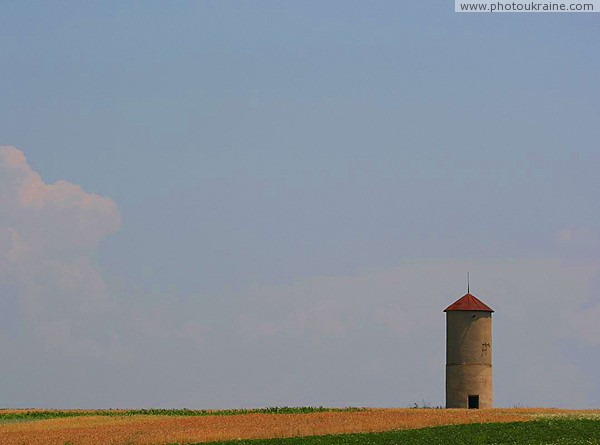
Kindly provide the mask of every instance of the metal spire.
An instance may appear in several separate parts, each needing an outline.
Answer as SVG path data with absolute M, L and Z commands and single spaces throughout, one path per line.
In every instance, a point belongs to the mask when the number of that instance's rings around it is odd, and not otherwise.
M 468 288 L 467 289 L 467 293 L 470 294 L 470 285 L 469 272 L 467 272 L 467 284 Z

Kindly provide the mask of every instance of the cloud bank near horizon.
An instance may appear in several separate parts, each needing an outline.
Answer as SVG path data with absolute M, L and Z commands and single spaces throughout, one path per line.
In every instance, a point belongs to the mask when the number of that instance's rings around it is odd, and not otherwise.
M 302 277 L 283 285 L 266 284 L 221 295 L 194 295 L 183 300 L 177 295 L 159 295 L 160 304 L 145 294 L 135 296 L 111 295 L 94 257 L 99 244 L 122 226 L 117 203 L 64 180 L 46 185 L 18 148 L 0 147 L 0 288 L 5 325 L 10 325 L 10 317 L 18 320 L 17 326 L 0 328 L 0 345 L 4 356 L 25 355 L 11 365 L 17 372 L 7 372 L 1 399 L 10 405 L 84 407 L 179 406 L 214 408 L 277 405 L 358 405 L 403 406 L 422 399 L 435 404 L 443 404 L 444 352 L 444 318 L 441 310 L 463 294 L 464 271 L 471 271 L 473 292 L 496 310 L 494 317 L 494 357 L 497 403 L 504 406 L 520 403 L 529 405 L 592 406 L 600 395 L 600 389 L 589 374 L 589 365 L 574 362 L 568 351 L 574 348 L 598 348 L 600 335 L 597 294 L 600 269 L 595 261 L 566 262 L 556 258 L 452 259 L 414 259 L 389 268 L 357 271 L 350 275 Z M 568 228 L 556 235 L 561 243 L 586 243 L 595 236 L 591 229 Z M 48 369 L 48 379 L 40 383 L 31 366 Z M 77 382 L 77 396 L 69 395 L 72 381 Z
M 339 345 L 321 356 L 325 378 L 330 378 L 325 393 L 351 393 L 368 381 L 376 392 L 377 380 L 387 382 L 394 397 L 443 404 L 445 322 L 443 309 L 467 291 L 462 288 L 464 272 L 471 271 L 471 290 L 494 309 L 494 356 L 496 401 L 501 407 L 518 404 L 550 406 L 593 406 L 599 388 L 585 367 L 574 363 L 568 353 L 569 347 L 597 347 L 598 327 L 593 318 L 600 308 L 592 290 L 600 271 L 597 264 L 569 264 L 557 259 L 532 258 L 475 260 L 451 259 L 407 261 L 393 268 L 360 272 L 352 276 L 314 277 L 286 287 L 262 288 L 249 297 L 247 310 L 239 321 L 246 335 L 267 343 L 281 337 L 314 345 L 316 351 L 322 342 Z M 346 380 L 357 379 L 344 390 L 332 374 L 344 375 Z M 307 366 L 306 371 L 316 383 L 320 377 Z

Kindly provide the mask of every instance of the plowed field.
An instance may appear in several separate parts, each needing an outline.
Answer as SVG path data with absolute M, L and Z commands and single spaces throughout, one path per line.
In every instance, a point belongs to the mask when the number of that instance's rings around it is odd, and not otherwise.
M 455 424 L 526 421 L 534 419 L 540 415 L 567 415 L 571 414 L 600 415 L 600 411 L 572 411 L 540 409 L 447 410 L 437 409 L 368 409 L 360 411 L 320 412 L 301 414 L 260 414 L 256 413 L 235 415 L 183 416 L 145 415 L 121 416 L 92 415 L 42 420 L 8 422 L 0 424 L 0 443 L 4 445 L 30 444 L 35 445 L 60 445 L 141 444 L 192 443 L 247 438 L 269 438 L 364 432 L 372 432 Z

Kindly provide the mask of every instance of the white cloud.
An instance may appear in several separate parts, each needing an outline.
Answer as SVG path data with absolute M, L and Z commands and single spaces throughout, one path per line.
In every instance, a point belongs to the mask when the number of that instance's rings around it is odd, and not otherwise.
M 596 248 L 600 247 L 600 237 L 596 231 L 586 227 L 571 227 L 569 228 L 565 228 L 559 231 L 558 238 L 561 243 L 572 245 L 576 247 L 592 248 Z
M 18 309 L 10 316 L 18 318 L 20 337 L 9 338 L 0 334 L 0 346 L 4 349 L 18 345 L 27 350 L 36 350 L 41 346 L 43 350 L 64 357 L 89 360 L 97 359 L 118 366 L 130 366 L 137 360 L 145 360 L 135 349 L 141 345 L 148 346 L 158 340 L 166 351 L 176 343 L 201 347 L 208 333 L 207 328 L 191 319 L 181 319 L 175 310 L 168 308 L 158 311 L 143 304 L 130 306 L 113 298 L 94 258 L 99 243 L 120 228 L 121 218 L 117 205 L 112 199 L 88 192 L 78 185 L 62 180 L 49 184 L 44 183 L 39 174 L 30 167 L 23 152 L 13 147 L 0 146 L 0 293 L 5 288 L 15 289 L 14 295 L 18 300 Z
M 37 173 L 31 169 L 23 153 L 14 147 L 1 146 L 0 151 L 0 261 L 0 278 L 17 286 L 19 301 L 31 332 L 41 341 L 50 347 L 70 352 L 98 355 L 106 354 L 115 346 L 116 338 L 99 325 L 98 316 L 110 312 L 112 304 L 104 282 L 94 262 L 92 254 L 102 239 L 116 231 L 122 223 L 116 203 L 111 199 L 84 191 L 80 186 L 62 180 L 52 184 L 45 184 Z

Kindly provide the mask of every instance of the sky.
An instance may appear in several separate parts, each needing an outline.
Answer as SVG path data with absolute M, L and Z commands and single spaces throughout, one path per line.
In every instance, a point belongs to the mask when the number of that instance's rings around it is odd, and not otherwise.
M 466 292 L 465 272 L 470 271 L 472 292 L 495 310 L 493 350 L 496 406 L 600 407 L 600 207 L 598 203 L 600 152 L 600 31 L 595 14 L 456 14 L 450 1 L 207 1 L 3 2 L 0 22 L 0 276 L 0 401 L 5 407 L 90 408 L 178 407 L 223 408 L 299 405 L 404 407 L 413 404 L 444 405 L 445 318 L 442 310 Z

